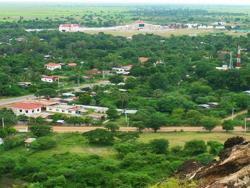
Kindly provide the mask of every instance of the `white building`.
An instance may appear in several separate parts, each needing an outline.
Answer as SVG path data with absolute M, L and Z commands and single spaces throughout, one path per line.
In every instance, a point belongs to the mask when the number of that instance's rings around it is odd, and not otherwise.
M 9 106 L 17 116 L 23 114 L 27 116 L 29 116 L 36 113 L 37 115 L 37 113 L 41 113 L 41 107 L 37 105 L 26 103 L 20 103 L 16 104 Z
M 78 31 L 79 31 L 79 25 L 77 24 L 61 24 L 59 27 L 59 31 L 63 32 Z
M 60 64 L 52 63 L 47 63 L 49 64 L 45 64 L 44 67 L 45 67 L 49 70 L 52 70 L 53 72 L 53 70 L 58 68 L 61 69 L 61 65 Z
M 43 78 L 41 78 L 41 81 L 46 82 L 51 82 L 58 81 L 58 78 L 51 76 L 43 76 Z
M 143 21 L 139 20 L 136 21 L 130 25 L 122 26 L 117 26 L 116 29 L 118 31 L 129 31 L 144 30 L 159 30 L 161 29 L 161 25 L 158 25 L 148 24 Z
M 77 114 L 78 112 L 78 108 L 74 106 L 68 105 L 57 105 L 53 106 L 48 106 L 46 107 L 46 111 L 51 112 L 61 113 L 72 114 Z

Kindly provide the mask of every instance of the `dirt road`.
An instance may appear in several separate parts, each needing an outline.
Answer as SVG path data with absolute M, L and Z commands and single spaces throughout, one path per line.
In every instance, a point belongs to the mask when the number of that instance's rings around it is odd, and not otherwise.
M 85 132 L 90 131 L 95 129 L 100 128 L 104 129 L 104 127 L 69 127 L 57 126 L 53 126 L 53 131 L 56 132 L 77 132 L 75 131 L 81 132 Z M 194 132 L 200 131 L 201 132 L 209 132 L 206 130 L 202 128 L 204 127 L 162 127 L 161 129 L 156 132 L 162 132 L 179 131 L 182 129 L 183 131 Z M 127 127 L 120 127 L 120 131 L 125 131 L 129 130 L 130 131 L 137 131 L 137 128 L 135 127 L 129 127 L 127 130 Z M 225 131 L 224 129 L 223 131 L 221 126 L 217 126 L 216 128 L 211 131 L 214 132 L 225 132 Z M 25 130 L 28 126 L 17 125 L 17 126 L 13 127 L 18 130 Z M 240 127 L 235 127 L 235 130 L 233 131 L 242 131 L 244 130 Z M 145 132 L 153 132 L 153 130 L 151 129 L 146 129 L 142 131 Z

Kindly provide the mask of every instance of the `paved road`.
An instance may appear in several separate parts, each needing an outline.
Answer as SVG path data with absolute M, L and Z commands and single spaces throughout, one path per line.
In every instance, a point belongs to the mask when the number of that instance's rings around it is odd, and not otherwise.
M 85 132 L 90 131 L 95 129 L 100 128 L 104 129 L 104 127 L 69 127 L 57 126 L 53 126 L 53 131 L 56 132 L 77 132 L 75 131 L 81 132 Z M 202 128 L 204 127 L 162 127 L 161 129 L 156 132 L 164 132 L 179 131 L 182 129 L 183 131 L 192 132 L 198 132 L 196 131 L 203 132 L 209 132 L 206 130 Z M 226 131 L 221 129 L 223 128 L 221 126 L 217 126 L 216 128 L 211 131 L 214 132 L 224 132 Z M 29 126 L 17 125 L 17 126 L 13 127 L 18 130 L 24 130 Z M 137 131 L 137 128 L 135 127 L 129 127 L 129 131 Z M 235 127 L 235 130 L 233 131 L 242 131 L 244 130 L 240 127 Z M 120 131 L 127 131 L 127 127 L 120 127 Z M 153 130 L 151 129 L 146 129 L 142 131 L 145 132 L 153 132 Z
M 22 102 L 20 101 L 24 102 L 26 100 L 30 100 L 36 97 L 33 95 L 28 95 L 26 96 L 18 97 L 4 100 L 0 101 L 0 106 L 13 103 Z M 111 83 L 109 81 L 105 81 L 103 82 L 90 84 L 86 84 L 81 86 L 75 87 L 73 87 L 73 89 L 77 89 L 89 87 L 93 87 L 93 85 L 103 85 L 101 84 L 106 85 Z

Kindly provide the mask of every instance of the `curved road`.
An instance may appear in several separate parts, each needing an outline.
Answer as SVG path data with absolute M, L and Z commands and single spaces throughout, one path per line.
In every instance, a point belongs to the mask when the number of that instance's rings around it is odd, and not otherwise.
M 0 101 L 0 106 L 8 104 L 15 103 L 27 100 L 30 100 L 36 97 L 33 95 L 28 95 L 26 96 L 18 97 L 4 100 Z M 93 87 L 93 85 L 106 85 L 111 83 L 108 81 L 104 81 L 104 82 L 89 84 L 85 84 L 81 86 L 75 87 L 73 87 L 73 89 L 77 89 L 89 87 Z

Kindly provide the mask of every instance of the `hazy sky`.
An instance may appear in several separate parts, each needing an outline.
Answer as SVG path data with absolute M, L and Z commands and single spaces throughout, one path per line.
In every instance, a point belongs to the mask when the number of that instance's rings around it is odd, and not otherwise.
M 148 3 L 155 4 L 159 3 L 170 4 L 212 4 L 219 4 L 246 5 L 250 5 L 250 0 L 239 0 L 241 1 L 233 0 L 170 0 L 146 0 L 0 0 L 0 2 L 43 2 L 54 2 L 52 3 L 61 2 L 65 2 L 70 3 L 70 2 L 89 3 Z

